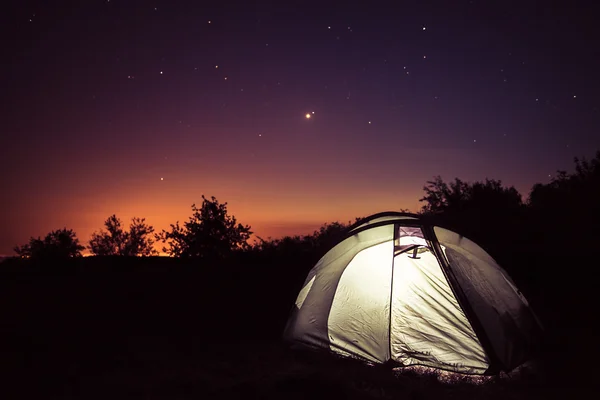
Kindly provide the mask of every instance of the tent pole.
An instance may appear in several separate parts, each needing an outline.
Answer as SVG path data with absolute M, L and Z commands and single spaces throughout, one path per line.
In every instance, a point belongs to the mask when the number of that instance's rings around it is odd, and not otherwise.
M 392 308 L 393 302 L 394 274 L 395 252 L 395 246 L 398 235 L 399 228 L 399 224 L 394 224 L 393 240 L 392 251 L 392 265 L 391 269 L 390 292 L 389 308 L 388 329 L 388 334 L 389 356 L 389 360 L 392 360 Z

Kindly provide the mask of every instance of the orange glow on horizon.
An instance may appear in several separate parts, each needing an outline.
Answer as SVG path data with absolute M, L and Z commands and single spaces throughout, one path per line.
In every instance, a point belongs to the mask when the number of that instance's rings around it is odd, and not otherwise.
M 43 236 L 52 230 L 64 227 L 74 230 L 81 243 L 86 247 L 92 233 L 104 229 L 103 223 L 110 215 L 116 214 L 127 230 L 132 217 L 140 217 L 155 228 L 155 232 L 170 229 L 170 224 L 186 222 L 191 215 L 191 204 L 200 205 L 202 192 L 192 189 L 186 189 L 175 179 L 164 179 L 155 187 L 151 184 L 144 187 L 122 189 L 100 194 L 92 193 L 61 201 L 57 204 L 47 204 L 47 211 L 41 213 L 36 219 L 25 219 L 16 232 L 14 243 L 7 243 L 11 247 L 1 249 L 0 253 L 12 254 L 12 246 L 26 243 L 30 237 Z M 329 190 L 326 197 L 320 198 L 304 191 L 302 185 L 295 189 L 291 188 L 291 192 L 270 190 L 266 187 L 254 190 L 246 195 L 238 189 L 222 188 L 204 193 L 208 199 L 213 194 L 221 203 L 228 202 L 228 212 L 236 218 L 238 223 L 251 226 L 252 233 L 251 243 L 260 237 L 264 239 L 288 236 L 311 234 L 325 223 L 338 222 L 346 223 L 360 217 L 386 210 L 395 210 L 402 208 L 417 210 L 418 202 L 408 200 L 417 197 L 415 193 L 403 202 L 391 195 L 374 196 L 367 194 L 360 196 L 341 190 L 334 197 Z M 156 250 L 161 251 L 164 243 L 155 243 Z
M 266 149 L 255 158 L 241 151 L 235 153 L 237 163 L 224 162 L 217 157 L 192 159 L 169 157 L 165 162 L 166 168 L 157 162 L 150 162 L 142 171 L 119 169 L 120 165 L 114 166 L 118 179 L 101 165 L 85 171 L 73 184 L 56 174 L 56 179 L 48 180 L 22 196 L 5 219 L 4 226 L 9 227 L 0 239 L 0 254 L 12 255 L 14 246 L 26 243 L 30 237 L 45 236 L 48 232 L 65 227 L 74 230 L 82 245 L 87 245 L 92 233 L 101 229 L 106 218 L 115 213 L 127 227 L 132 217 L 142 217 L 159 232 L 178 221 L 182 223 L 190 217 L 192 204 L 200 205 L 202 193 L 208 198 L 214 196 L 222 203 L 227 201 L 229 213 L 240 223 L 251 226 L 253 237 L 274 238 L 312 233 L 324 224 L 338 221 L 343 223 L 381 211 L 407 209 L 414 212 L 420 210 L 424 182 L 439 170 L 424 159 L 419 151 L 398 156 L 398 169 L 381 168 L 360 153 L 343 153 L 327 141 L 313 147 L 308 141 L 299 141 L 293 146 L 306 148 L 311 153 L 311 161 Z M 457 167 L 456 174 L 468 180 L 481 179 L 464 164 L 465 156 L 459 151 L 452 153 L 446 149 L 429 151 L 428 157 L 447 161 L 452 160 Z M 272 140 L 278 140 L 276 135 L 270 136 Z

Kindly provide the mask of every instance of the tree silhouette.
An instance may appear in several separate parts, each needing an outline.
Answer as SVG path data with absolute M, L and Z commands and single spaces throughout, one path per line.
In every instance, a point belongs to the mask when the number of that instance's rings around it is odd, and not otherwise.
M 325 223 L 311 234 L 307 235 L 302 235 L 286 236 L 274 239 L 270 238 L 264 239 L 260 237 L 252 247 L 253 251 L 262 255 L 270 258 L 278 256 L 289 258 L 308 260 L 307 262 L 315 262 L 324 254 L 339 242 L 344 236 L 352 222 L 346 223 L 335 222 L 331 223 Z M 360 219 L 356 217 L 356 222 Z
M 514 211 L 523 207 L 522 197 L 514 187 L 504 188 L 500 180 L 487 179 L 483 182 L 467 183 L 457 178 L 448 184 L 444 182 L 440 176 L 436 176 L 433 181 L 428 181 L 427 184 L 423 189 L 426 195 L 418 201 L 427 203 L 422 208 L 423 213 L 439 214 L 440 213 L 461 213 L 486 210 L 491 208 L 495 208 L 499 210 L 509 210 Z
M 132 256 L 148 256 L 157 254 L 157 252 L 154 248 L 154 227 L 145 223 L 145 218 L 140 218 L 134 217 L 131 222 L 125 249 L 125 254 Z
M 132 218 L 129 231 L 128 233 L 123 229 L 121 220 L 113 214 L 106 220 L 104 224 L 106 231 L 94 232 L 89 242 L 89 248 L 92 254 L 100 256 L 111 256 L 115 255 L 124 256 L 149 256 L 158 253 L 153 249 L 154 241 L 153 236 L 154 228 L 146 223 L 144 218 Z
M 306 240 L 310 242 L 312 247 L 320 253 L 321 252 L 326 251 L 333 246 L 340 240 L 341 240 L 351 225 L 351 222 L 343 223 L 337 222 L 323 224 L 319 229 L 314 231 L 312 235 L 307 236 Z M 356 218 L 355 222 L 360 219 Z
M 568 209 L 570 214 L 588 213 L 593 210 L 597 210 L 600 205 L 600 150 L 598 150 L 592 160 L 574 158 L 575 168 L 575 172 L 570 174 L 565 171 L 557 171 L 557 175 L 553 178 L 549 184 L 543 184 L 539 183 L 533 186 L 528 202 L 529 206 L 536 211 L 547 213 L 554 209 L 554 214 L 559 209 Z
M 600 237 L 598 226 L 600 222 L 600 149 L 592 160 L 574 158 L 575 170 L 572 174 L 565 171 L 557 171 L 557 175 L 547 184 L 539 183 L 533 186 L 528 200 L 528 204 L 532 220 L 539 228 L 536 234 L 539 240 L 548 244 L 560 238 L 561 245 L 572 244 L 582 248 L 589 246 L 595 247 Z M 565 235 L 565 232 L 577 232 L 577 235 Z
M 181 226 L 178 222 L 170 225 L 171 231 L 164 230 L 155 237 L 170 247 L 163 247 L 163 251 L 172 256 L 181 257 L 193 257 L 213 259 L 223 258 L 238 250 L 244 250 L 250 247 L 247 242 L 251 234 L 250 227 L 239 224 L 234 216 L 228 214 L 227 203 L 219 203 L 214 196 L 209 200 L 202 195 L 203 202 L 199 209 L 194 203 L 192 207 L 193 215 Z
M 453 182 L 445 183 L 440 176 L 436 176 L 433 181 L 428 181 L 424 188 L 425 196 L 419 200 L 425 203 L 420 213 L 434 216 L 448 227 L 467 236 L 485 248 L 502 263 L 502 256 L 508 254 L 504 250 L 519 242 L 525 234 L 520 227 L 526 214 L 526 207 L 519 192 L 513 187 L 503 187 L 501 181 L 487 179 L 483 182 L 468 183 L 456 178 Z
M 74 231 L 69 229 L 65 228 L 53 231 L 47 234 L 44 239 L 31 237 L 29 243 L 14 248 L 15 253 L 21 258 L 34 259 L 65 259 L 73 257 L 78 257 L 82 256 L 81 251 L 84 250 L 84 246 L 80 245 L 79 241 Z

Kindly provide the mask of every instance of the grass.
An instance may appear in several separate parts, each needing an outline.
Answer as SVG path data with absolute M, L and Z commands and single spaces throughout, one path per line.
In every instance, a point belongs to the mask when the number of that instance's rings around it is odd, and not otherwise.
M 135 398 L 154 399 L 226 398 L 301 399 L 309 398 L 388 399 L 479 398 L 500 399 L 563 398 L 585 393 L 595 382 L 594 355 L 598 354 L 593 327 L 582 322 L 587 314 L 584 308 L 574 309 L 581 297 L 558 298 L 552 290 L 541 291 L 535 302 L 548 325 L 548 351 L 535 363 L 511 374 L 485 379 L 444 374 L 434 370 L 407 369 L 396 371 L 322 353 L 291 351 L 279 340 L 288 312 L 307 271 L 305 259 L 256 261 L 251 265 L 226 265 L 210 268 L 173 260 L 86 259 L 58 267 L 2 265 L 0 272 L 0 369 L 2 398 L 127 399 Z

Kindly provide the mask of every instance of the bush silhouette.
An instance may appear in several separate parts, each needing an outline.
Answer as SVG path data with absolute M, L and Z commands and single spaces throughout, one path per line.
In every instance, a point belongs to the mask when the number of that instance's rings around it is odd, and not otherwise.
M 307 235 L 303 235 L 285 236 L 281 238 L 274 239 L 270 238 L 264 239 L 259 237 L 257 242 L 252 247 L 253 251 L 271 254 L 282 254 L 299 256 L 302 255 L 311 255 L 317 258 L 321 256 L 343 238 L 351 223 L 342 223 L 337 221 L 330 223 L 325 223 L 311 234 Z
M 557 175 L 552 180 L 549 184 L 542 184 L 538 183 L 533 186 L 528 203 L 531 208 L 537 212 L 542 213 L 554 213 L 556 218 L 566 212 L 558 213 L 557 210 L 568 210 L 568 214 L 573 215 L 589 214 L 590 211 L 597 210 L 600 204 L 600 149 L 591 161 L 585 159 L 574 158 L 575 172 L 570 174 L 565 171 L 557 171 Z
M 192 207 L 193 215 L 181 226 L 178 222 L 170 225 L 170 231 L 164 230 L 156 235 L 156 239 L 168 245 L 163 247 L 163 251 L 172 256 L 185 258 L 189 257 L 215 259 L 225 258 L 235 251 L 249 249 L 248 239 L 252 233 L 250 226 L 239 224 L 234 216 L 228 214 L 227 203 L 219 203 L 214 196 L 209 200 L 202 195 L 203 202 L 199 209 L 194 203 Z
M 31 237 L 29 243 L 19 246 L 15 246 L 14 250 L 20 258 L 39 260 L 46 259 L 64 259 L 83 256 L 81 252 L 85 247 L 81 245 L 74 231 L 69 229 L 64 228 L 53 231 L 47 234 L 44 239 Z
M 528 202 L 532 220 L 539 228 L 537 235 L 546 245 L 560 238 L 561 245 L 566 246 L 575 245 L 580 248 L 590 247 L 595 248 L 600 238 L 598 227 L 600 220 L 600 151 L 597 151 L 594 158 L 590 160 L 574 158 L 575 170 L 572 174 L 565 171 L 557 171 L 557 175 L 547 184 L 537 184 L 533 186 Z M 577 233 L 570 235 L 566 232 Z
M 425 196 L 419 200 L 425 203 L 422 208 L 421 213 L 427 216 L 433 216 L 441 223 L 475 241 L 489 252 L 500 264 L 511 264 L 517 255 L 513 250 L 523 239 L 526 234 L 522 228 L 527 212 L 526 206 L 522 199 L 521 194 L 513 187 L 504 187 L 500 180 L 487 179 L 483 182 L 468 183 L 456 178 L 453 182 L 447 183 L 438 175 L 424 187 Z
M 134 217 L 131 221 L 129 232 L 124 231 L 121 220 L 113 214 L 104 223 L 106 230 L 93 233 L 88 246 L 92 254 L 100 256 L 111 256 L 115 255 L 122 256 L 149 256 L 158 253 L 153 249 L 154 241 L 153 234 L 155 229 L 150 225 L 146 224 L 145 219 Z

